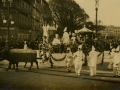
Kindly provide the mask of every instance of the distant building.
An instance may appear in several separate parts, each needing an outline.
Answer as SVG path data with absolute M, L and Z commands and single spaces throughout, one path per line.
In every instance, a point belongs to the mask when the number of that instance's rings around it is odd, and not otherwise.
M 13 2 L 10 8 L 10 14 L 9 12 L 10 22 L 11 22 L 12 20 L 13 24 L 10 24 L 10 28 L 9 39 L 23 40 L 25 39 L 29 40 L 36 39 L 36 37 L 41 35 L 42 31 L 42 23 L 40 22 L 41 18 L 41 14 L 40 7 L 41 9 L 42 0 L 13 0 Z M 0 0 L 0 39 L 5 39 L 6 37 L 7 27 L 7 23 L 3 23 L 3 20 L 8 20 L 8 5 L 7 3 L 3 4 L 2 0 Z
M 110 36 L 120 38 L 120 27 L 116 27 L 116 26 L 111 25 L 109 26 L 105 26 L 105 29 L 104 30 L 100 30 L 99 33 L 103 36 L 109 36 L 112 37 Z

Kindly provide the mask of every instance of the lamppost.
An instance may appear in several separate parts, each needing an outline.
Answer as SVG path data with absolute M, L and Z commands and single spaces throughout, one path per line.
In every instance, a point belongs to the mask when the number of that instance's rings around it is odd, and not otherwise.
M 6 49 L 9 49 L 9 35 L 10 23 L 10 8 L 12 4 L 13 0 L 2 0 L 3 6 L 4 8 L 7 4 L 8 10 L 8 19 L 7 20 L 3 20 L 3 23 L 7 23 L 7 31 L 6 44 Z M 14 24 L 13 20 L 12 22 L 11 20 L 11 24 Z
M 99 0 L 95 0 L 95 4 L 96 16 L 96 30 L 95 37 L 97 37 L 98 25 L 98 21 L 97 23 L 98 19 L 97 21 L 98 17 L 98 12 Z

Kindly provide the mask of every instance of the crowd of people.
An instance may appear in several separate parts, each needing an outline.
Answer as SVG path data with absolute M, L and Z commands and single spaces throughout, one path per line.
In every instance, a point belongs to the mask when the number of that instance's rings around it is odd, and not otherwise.
M 112 48 L 117 48 L 118 45 L 120 45 L 120 39 L 106 39 L 102 38 L 94 39 L 88 38 L 83 42 L 84 41 L 79 41 L 78 36 L 75 41 L 75 43 L 72 43 L 72 38 L 70 43 L 71 44 L 67 45 L 62 42 L 60 44 L 54 45 L 53 46 L 52 42 L 47 43 L 42 40 L 30 40 L 32 41 L 26 40 L 18 40 L 20 41 L 16 40 L 10 40 L 9 43 L 9 47 L 10 49 L 14 48 L 18 48 L 20 49 L 24 48 L 24 41 L 25 43 L 26 41 L 28 48 L 39 50 L 38 49 L 42 47 L 40 45 L 44 46 L 48 46 L 47 47 L 51 45 L 53 49 L 52 53 L 53 52 L 58 53 L 66 52 L 68 46 L 70 46 L 73 52 L 74 52 L 78 49 L 76 49 L 79 44 L 84 43 L 87 45 L 96 44 L 97 48 L 96 46 L 97 49 L 100 43 L 101 46 L 101 41 L 103 46 L 104 46 L 104 50 L 110 50 Z M 6 46 L 6 42 L 1 40 L 0 43 L 0 48 L 4 48 Z

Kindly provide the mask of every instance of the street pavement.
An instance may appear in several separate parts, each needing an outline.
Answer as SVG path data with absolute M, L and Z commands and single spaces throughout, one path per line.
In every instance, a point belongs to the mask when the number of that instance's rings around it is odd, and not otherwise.
M 92 79 L 100 80 L 107 81 L 116 82 L 120 82 L 120 78 L 117 78 L 113 77 L 113 71 L 112 70 L 108 70 L 107 67 L 109 63 L 109 56 L 108 51 L 103 52 L 105 53 L 104 61 L 103 65 L 98 65 L 97 68 L 97 75 L 93 77 L 90 77 L 89 74 L 89 70 L 88 66 L 84 66 L 82 67 L 81 76 L 80 75 L 81 78 Z M 75 74 L 74 67 L 72 67 L 72 72 L 71 73 L 67 73 L 67 70 L 65 66 L 62 66 L 58 67 L 60 66 L 55 66 L 52 68 L 51 69 L 49 65 L 46 61 L 46 63 L 42 64 L 39 63 L 39 66 L 40 70 L 46 70 L 47 72 L 52 71 L 51 74 L 55 74 L 54 73 L 56 74 L 56 72 L 60 72 L 57 74 L 62 75 L 64 75 L 70 77 L 79 77 Z M 0 62 L 1 65 L 5 65 L 2 67 L 7 68 L 8 64 L 8 61 L 5 60 L 5 61 Z M 24 68 L 21 68 L 25 65 L 24 64 L 22 61 L 20 64 L 19 62 L 19 68 L 22 69 Z M 33 68 L 36 68 L 36 66 L 34 63 Z M 29 62 L 27 66 L 30 66 L 30 64 Z M 0 70 L 2 69 L 4 68 L 0 68 Z M 58 55 L 57 57 L 59 57 Z
M 97 80 L 104 81 L 113 82 L 117 83 L 115 82 L 120 83 L 120 78 L 113 77 L 113 72 L 114 71 L 110 70 L 107 69 L 108 63 L 104 63 L 103 65 L 98 65 L 97 68 L 97 75 L 95 76 L 89 76 L 89 68 L 87 66 L 83 66 L 82 68 L 81 75 L 79 76 L 76 75 L 74 69 L 74 68 L 73 66 L 71 72 L 68 73 L 66 67 L 56 67 L 50 68 L 43 66 L 40 67 L 40 70 L 44 70 L 45 71 L 46 69 L 46 72 L 43 73 L 47 73 L 52 72 L 49 74 L 55 75 L 53 74 L 57 75 L 56 74 L 61 76 L 65 75 L 63 76 L 70 77 L 75 77 L 73 78 L 78 77 L 86 79 Z M 56 73 L 57 72 L 59 73 Z
M 82 84 L 82 82 L 94 82 L 94 85 L 99 85 L 99 87 L 105 84 L 107 88 L 107 85 L 109 85 L 108 88 L 110 85 L 114 86 L 112 85 L 117 85 L 117 88 L 116 89 L 112 88 L 114 89 L 108 89 L 111 90 L 119 90 L 120 82 L 120 78 L 117 78 L 113 77 L 113 73 L 112 70 L 107 70 L 107 68 L 109 61 L 109 56 L 108 52 L 105 52 L 105 56 L 103 65 L 98 65 L 97 68 L 97 75 L 92 77 L 90 76 L 89 75 L 89 70 L 88 66 L 83 66 L 81 73 L 81 75 L 79 76 L 76 75 L 74 69 L 74 67 L 72 67 L 72 72 L 68 73 L 66 68 L 65 66 L 61 67 L 61 66 L 59 67 L 55 66 L 52 68 L 49 67 L 48 63 L 40 64 L 39 62 L 39 70 L 37 69 L 35 64 L 33 64 L 32 70 L 28 70 L 28 68 L 30 65 L 30 63 L 28 63 L 26 68 L 23 68 L 23 67 L 25 63 L 21 62 L 19 64 L 19 70 L 18 72 L 20 73 L 15 73 L 15 70 L 12 69 L 8 71 L 6 71 L 6 69 L 8 65 L 8 61 L 6 60 L 0 62 L 0 85 L 3 80 L 7 82 L 12 82 L 10 78 L 11 76 L 14 81 L 14 83 L 18 83 L 17 80 L 18 82 L 21 78 L 19 77 L 23 77 L 26 81 L 25 84 L 26 86 L 26 82 L 27 84 L 29 80 L 28 80 L 24 78 L 26 77 L 30 78 L 32 74 L 38 74 L 33 78 L 35 78 L 36 81 L 37 79 L 37 75 L 39 74 L 42 76 L 40 77 L 47 78 L 44 80 L 40 82 L 40 84 L 45 83 L 44 84 L 48 83 L 47 81 L 46 79 L 47 79 L 51 79 L 50 77 L 54 78 L 53 79 L 53 82 L 58 83 L 58 81 L 61 81 L 61 83 L 66 80 L 70 79 L 71 80 L 67 85 L 70 83 L 71 84 L 73 83 L 72 80 L 76 83 L 79 78 L 81 81 L 80 83 Z M 87 89 L 90 90 L 109 90 L 107 89 Z M 3 86 L 3 88 L 9 89 L 12 86 L 8 86 L 7 88 Z M 25 72 L 27 72 L 31 75 L 26 75 Z M 45 88 L 42 90 L 51 90 L 51 89 L 45 89 Z M 81 90 L 88 90 L 86 89 L 78 89 Z M 98 82 L 102 84 L 97 84 Z M 62 78 L 62 77 L 64 77 L 63 81 Z M 7 74 L 9 75 L 7 78 Z M 51 84 L 51 86 L 53 85 L 55 84 Z M 57 89 L 53 89 L 52 90 L 56 90 Z M 62 89 L 60 90 L 64 90 L 66 89 Z M 1 78 L 4 77 L 5 79 Z M 37 81 L 34 82 L 38 83 Z M 30 83 L 34 84 L 32 82 Z M 57 87 L 60 88 L 60 86 Z M 21 85 L 20 82 L 19 84 Z M 56 77 L 56 81 L 55 79 Z M 31 79 L 30 80 L 32 81 Z M 111 84 L 108 84 L 109 83 Z M 1 90 L 1 87 L 0 89 Z

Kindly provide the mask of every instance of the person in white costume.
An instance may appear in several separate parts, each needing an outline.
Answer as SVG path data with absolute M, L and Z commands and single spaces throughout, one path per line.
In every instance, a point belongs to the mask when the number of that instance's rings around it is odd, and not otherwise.
M 26 41 L 24 41 L 24 50 L 27 50 L 28 49 Z
M 65 60 L 67 68 L 67 71 L 70 72 L 71 72 L 71 68 L 73 64 L 73 55 L 69 46 L 67 49 L 67 52 Z
M 82 45 L 79 45 L 78 47 L 78 51 L 74 53 L 73 57 L 75 58 L 75 71 L 77 75 L 80 75 L 82 67 L 82 65 L 84 61 L 85 56 L 83 52 L 82 51 Z
M 69 36 L 68 32 L 67 31 L 67 27 L 65 27 L 62 39 L 64 45 L 65 44 L 69 44 L 70 39 Z
M 119 46 L 118 46 L 115 52 L 113 59 L 113 72 L 115 77 L 116 77 L 120 76 L 120 55 Z
M 48 43 L 48 35 L 49 37 L 48 32 L 48 28 L 51 26 L 47 25 L 43 25 L 43 43 L 44 41 Z
M 59 45 L 61 43 L 59 37 L 58 39 L 58 34 L 56 34 L 54 39 L 53 40 L 52 44 L 55 45 Z
M 107 69 L 113 69 L 113 59 L 115 51 L 115 48 L 113 48 L 110 53 L 110 61 L 108 66 Z
M 90 59 L 88 60 L 88 64 L 90 71 L 90 76 L 92 76 L 96 75 L 96 71 L 97 63 L 98 55 L 101 54 L 97 51 L 95 51 L 95 47 L 93 46 L 92 45 L 92 50 L 90 51 L 89 56 Z

